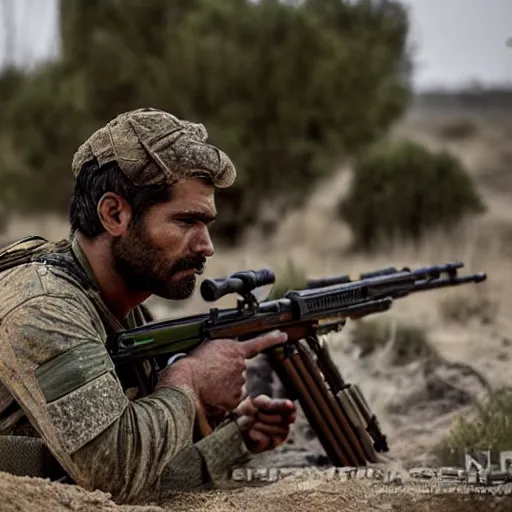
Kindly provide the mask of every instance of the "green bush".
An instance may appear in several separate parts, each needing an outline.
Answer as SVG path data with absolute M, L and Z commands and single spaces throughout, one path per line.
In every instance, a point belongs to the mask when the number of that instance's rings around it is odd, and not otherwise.
M 307 283 L 306 271 L 302 268 L 297 266 L 291 261 L 289 261 L 283 268 L 275 270 L 276 280 L 267 298 L 269 300 L 275 300 L 283 297 L 286 292 L 293 289 L 304 289 Z
M 474 121 L 464 118 L 448 121 L 447 123 L 440 127 L 439 132 L 440 137 L 450 140 L 464 140 L 477 136 L 479 130 L 477 125 Z
M 428 231 L 435 228 L 449 230 L 455 227 L 466 215 L 484 212 L 485 207 L 470 177 L 459 160 L 446 151 L 432 152 L 418 143 L 406 140 L 398 142 L 383 141 L 373 146 L 357 160 L 354 170 L 354 179 L 348 196 L 339 203 L 339 214 L 351 227 L 357 248 L 370 250 L 382 242 L 397 239 L 406 239 L 417 241 Z
M 185 2 L 125 0 L 60 0 L 61 55 L 57 62 L 45 65 L 5 81 L 8 94 L 0 94 L 0 115 L 7 117 L 0 128 L 0 143 L 9 147 L 9 153 L 0 152 L 0 182 L 0 202 L 9 202 L 9 208 L 66 213 L 72 183 L 70 165 L 73 153 L 84 137 L 119 113 L 139 107 L 159 107 L 184 118 L 206 124 L 211 140 L 230 155 L 239 171 L 235 187 L 218 193 L 219 218 L 212 235 L 227 242 L 236 243 L 245 227 L 257 221 L 263 201 L 283 211 L 304 201 L 317 181 L 335 170 L 337 160 L 375 140 L 404 112 L 410 98 L 407 13 L 397 0 L 342 2 L 338 0 L 308 0 L 293 3 L 274 0 L 189 0 Z
M 512 450 L 512 389 L 504 388 L 495 391 L 488 399 L 477 404 L 475 414 L 472 418 L 459 417 L 455 422 L 448 436 L 435 447 L 434 452 L 441 464 L 456 465 L 463 463 L 465 451 L 491 450 L 491 455 L 495 461 L 499 451 Z

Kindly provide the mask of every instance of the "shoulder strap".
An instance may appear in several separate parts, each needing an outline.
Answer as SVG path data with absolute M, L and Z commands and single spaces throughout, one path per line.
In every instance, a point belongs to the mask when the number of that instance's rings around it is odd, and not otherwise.
M 0 272 L 2 272 L 23 264 L 30 262 L 32 255 L 43 245 L 48 243 L 47 239 L 37 236 L 30 236 L 16 241 L 0 249 Z
M 36 235 L 32 235 L 21 239 L 16 240 L 5 246 L 1 248 L 0 249 L 0 255 L 4 254 L 3 253 L 11 251 L 12 249 L 21 244 L 23 244 L 34 241 L 35 242 L 46 243 L 47 241 L 46 239 L 40 236 Z
M 67 240 L 62 240 L 58 242 L 49 242 L 45 239 L 39 236 L 30 236 L 16 241 L 0 250 L 0 273 L 20 265 L 26 264 L 52 254 L 59 253 L 69 250 L 71 243 Z
M 91 284 L 86 274 L 75 261 L 71 253 L 71 242 L 65 239 L 58 242 L 49 242 L 41 236 L 30 236 L 14 242 L 0 250 L 0 273 L 21 265 L 33 262 L 38 262 L 50 265 L 59 268 L 76 281 L 87 291 L 91 288 Z

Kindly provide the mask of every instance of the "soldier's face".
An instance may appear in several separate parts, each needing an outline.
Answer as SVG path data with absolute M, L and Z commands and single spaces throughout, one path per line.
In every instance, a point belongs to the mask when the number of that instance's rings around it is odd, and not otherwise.
M 173 186 L 171 201 L 153 206 L 136 224 L 132 224 L 126 234 L 114 240 L 113 255 L 116 268 L 131 289 L 157 295 L 164 298 L 176 300 L 188 298 L 192 295 L 196 282 L 196 275 L 202 273 L 206 259 L 214 254 L 208 227 L 217 215 L 214 198 L 214 187 L 201 179 L 191 178 L 179 182 Z

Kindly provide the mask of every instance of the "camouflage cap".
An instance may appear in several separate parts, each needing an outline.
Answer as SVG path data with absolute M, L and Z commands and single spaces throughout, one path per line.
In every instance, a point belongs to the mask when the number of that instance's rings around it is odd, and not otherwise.
M 97 159 L 99 166 L 116 160 L 123 173 L 136 185 L 151 185 L 167 183 L 171 184 L 182 178 L 207 175 L 217 188 L 224 188 L 232 185 L 236 177 L 235 167 L 227 155 L 219 149 L 207 143 L 208 133 L 202 124 L 181 120 L 167 112 L 152 108 L 142 108 L 120 114 L 89 137 L 79 148 L 73 157 L 72 169 L 76 179 L 84 164 Z

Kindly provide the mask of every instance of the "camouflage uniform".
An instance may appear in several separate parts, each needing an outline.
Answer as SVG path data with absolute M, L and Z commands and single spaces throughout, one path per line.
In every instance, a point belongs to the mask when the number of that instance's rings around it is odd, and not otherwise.
M 92 271 L 75 238 L 58 244 L 46 244 L 37 250 L 44 255 L 0 273 L 0 434 L 40 436 L 60 464 L 75 482 L 88 489 L 101 489 L 111 493 L 116 500 L 127 502 L 149 496 L 159 499 L 175 489 L 205 487 L 219 482 L 231 465 L 246 458 L 248 453 L 235 423 L 228 421 L 207 437 L 194 443 L 195 408 L 193 390 L 166 387 L 136 400 L 128 399 L 104 344 L 108 332 L 144 324 L 143 313 L 137 308 L 120 324 L 102 300 Z M 73 160 L 75 176 L 84 163 L 95 157 L 100 164 L 116 159 L 123 171 L 138 184 L 170 182 L 196 169 L 207 170 L 218 186 L 228 186 L 234 181 L 235 171 L 227 156 L 212 146 L 205 144 L 206 132 L 202 126 L 178 120 L 169 114 L 154 110 L 141 110 L 121 115 L 91 137 L 78 151 Z M 6 257 L 22 248 L 22 244 L 11 248 Z

